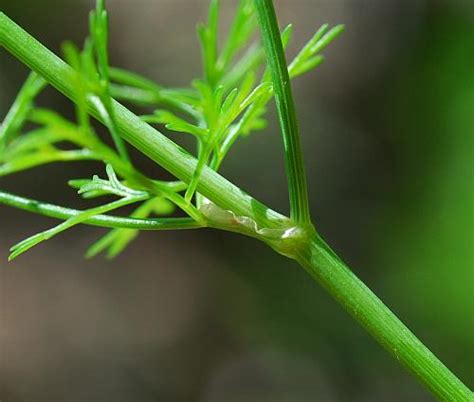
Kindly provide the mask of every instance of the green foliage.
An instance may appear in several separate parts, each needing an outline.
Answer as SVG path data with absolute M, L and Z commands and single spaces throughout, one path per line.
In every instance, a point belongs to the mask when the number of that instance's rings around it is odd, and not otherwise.
M 95 256 L 102 252 L 106 252 L 107 258 L 114 258 L 124 250 L 130 242 L 134 240 L 139 235 L 139 230 L 135 229 L 125 229 L 121 228 L 111 230 L 109 233 L 90 247 L 86 254 L 87 259 Z M 175 210 L 174 205 L 161 198 L 157 197 L 149 200 L 145 202 L 141 205 L 131 214 L 131 218 L 140 219 L 147 219 L 152 214 L 170 214 Z
M 324 61 L 324 57 L 320 54 L 328 45 L 342 33 L 344 29 L 344 25 L 339 25 L 328 31 L 328 25 L 324 24 L 300 51 L 288 68 L 290 77 L 296 77 L 305 73 L 315 68 Z
M 0 130 L 0 177 L 49 163 L 84 160 L 105 161 L 108 178 L 102 179 L 96 176 L 91 180 L 72 180 L 68 183 L 84 198 L 93 199 L 106 195 L 120 197 L 117 201 L 84 211 L 56 227 L 32 237 L 12 248 L 11 259 L 42 241 L 90 218 L 130 203 L 140 203 L 130 218 L 151 219 L 151 215 L 168 215 L 173 213 L 176 207 L 184 211 L 197 225 L 206 226 L 207 222 L 200 209 L 204 198 L 196 190 L 205 166 L 218 170 L 236 140 L 266 127 L 265 113 L 267 104 L 273 98 L 273 86 L 263 51 L 256 38 L 258 23 L 252 0 L 240 0 L 227 35 L 221 43 L 218 39 L 220 0 L 211 0 L 207 22 L 197 28 L 202 51 L 203 77 L 192 81 L 188 88 L 166 88 L 136 73 L 110 66 L 108 50 L 108 17 L 104 0 L 98 0 L 89 18 L 90 37 L 86 39 L 82 50 L 70 42 L 64 44 L 63 49 L 66 61 L 74 70 L 74 102 L 76 106 L 76 122 L 70 121 L 51 110 L 37 108 L 33 102 L 47 83 L 33 72 L 21 90 Z M 151 106 L 154 110 L 152 114 L 140 116 L 147 123 L 162 126 L 168 130 L 192 136 L 196 143 L 197 164 L 191 181 L 187 184 L 180 182 L 161 182 L 148 177 L 133 166 L 117 126 L 113 98 L 119 99 L 136 106 Z M 323 35 L 327 29 L 325 25 L 301 51 L 289 67 L 291 76 L 303 74 L 317 65 L 314 61 L 318 54 L 336 35 L 338 28 Z M 116 255 L 139 234 L 137 230 L 116 228 L 91 247 L 87 255 L 93 257 L 104 250 L 109 258 Z M 107 145 L 95 131 L 89 117 L 92 106 L 113 138 L 114 148 Z M 285 48 L 291 40 L 292 27 L 288 25 L 281 34 Z M 175 222 L 176 228 L 189 226 L 188 218 Z M 36 127 L 24 133 L 23 126 L 29 121 Z M 66 151 L 63 147 L 64 143 L 70 144 Z
M 33 102 L 36 97 L 43 89 L 46 85 L 46 81 L 35 72 L 31 72 L 20 91 L 11 108 L 0 127 L 0 158 L 4 155 L 5 149 L 14 138 L 20 133 L 27 118 L 28 113 L 33 106 Z
M 284 50 L 291 36 L 291 27 L 280 33 L 272 0 L 253 0 L 257 7 L 268 68 L 264 66 L 261 49 L 251 42 L 253 27 L 250 1 L 242 0 L 228 38 L 221 51 L 217 38 L 219 24 L 219 0 L 211 1 L 208 23 L 198 27 L 203 53 L 204 78 L 193 81 L 191 88 L 167 90 L 133 73 L 109 68 L 107 52 L 107 16 L 103 1 L 98 0 L 96 10 L 91 17 L 91 37 L 80 52 L 73 44 L 64 46 L 69 67 L 0 11 L 0 44 L 45 78 L 77 105 L 77 122 L 64 122 L 63 118 L 51 112 L 36 113 L 33 102 L 44 84 L 33 75 L 19 94 L 0 131 L 1 159 L 3 175 L 53 161 L 85 159 L 99 159 L 107 164 L 107 179 L 76 180 L 69 183 L 88 199 L 114 195 L 117 200 L 82 211 L 47 204 L 0 192 L 1 203 L 64 220 L 60 225 L 26 239 L 12 248 L 11 259 L 65 230 L 82 223 L 108 227 L 114 229 L 89 249 L 88 257 L 104 251 L 110 257 L 117 255 L 137 234 L 136 229 L 184 229 L 210 226 L 255 237 L 265 242 L 281 254 L 293 258 L 341 304 L 381 345 L 424 383 L 440 400 L 471 401 L 473 394 L 352 272 L 313 229 L 309 217 L 304 168 L 289 78 L 310 70 L 322 61 L 319 52 L 342 31 L 340 27 L 330 31 L 324 26 L 300 52 L 288 71 Z M 290 219 L 266 207 L 215 172 L 236 139 L 264 126 L 263 112 L 274 91 L 284 140 L 291 212 Z M 120 134 L 145 154 L 186 182 L 161 182 L 148 177 L 132 166 Z M 149 120 L 196 137 L 197 160 L 142 120 Z M 158 111 L 141 119 L 114 100 L 112 95 L 135 104 L 154 106 Z M 115 143 L 114 149 L 102 142 L 90 124 L 89 113 L 105 124 Z M 103 215 L 130 204 L 138 204 L 134 213 L 126 218 Z M 182 209 L 189 218 L 147 218 L 152 214 L 171 214 L 170 204 Z M 24 123 L 35 116 L 39 129 L 21 136 Z M 58 146 L 63 141 L 71 142 L 75 149 L 64 155 Z M 194 194 L 197 188 L 203 194 Z
M 106 169 L 108 179 L 106 180 L 102 179 L 95 175 L 92 180 L 82 180 L 82 182 L 77 193 L 85 198 L 95 198 L 104 195 L 113 195 L 124 198 L 131 197 L 129 198 L 149 196 L 146 192 L 132 189 L 120 182 L 111 164 L 107 164 Z M 72 183 L 72 185 L 77 184 L 77 181 Z

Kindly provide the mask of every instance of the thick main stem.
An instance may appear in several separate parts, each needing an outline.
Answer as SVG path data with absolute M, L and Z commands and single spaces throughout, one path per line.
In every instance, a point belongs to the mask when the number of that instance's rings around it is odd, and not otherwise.
M 303 253 L 297 258 L 301 265 L 305 267 L 309 273 L 325 287 L 328 292 L 340 302 L 353 317 L 363 325 L 382 346 L 421 380 L 432 392 L 443 400 L 456 401 L 471 401 L 473 396 L 470 390 L 419 340 L 415 336 L 340 260 L 323 241 L 314 236 L 307 249 L 303 248 Z M 287 65 L 273 0 L 254 0 L 258 12 L 263 42 L 266 52 L 268 64 L 272 75 L 276 101 L 285 147 L 286 166 L 290 196 L 291 216 L 301 227 L 310 222 L 306 180 L 295 108 Z
M 181 180 L 187 183 L 191 181 L 197 165 L 197 160 L 187 152 L 118 102 L 112 101 L 117 127 L 122 137 L 128 142 L 158 164 Z M 73 101 L 76 97 L 74 86 L 76 72 L 62 60 L 39 42 L 4 14 L 0 11 L 0 44 L 29 67 L 45 78 L 51 85 Z M 200 193 L 225 210 L 232 210 L 236 215 L 250 217 L 263 227 L 273 227 L 278 226 L 288 219 L 267 207 L 246 193 L 210 168 L 205 167 L 202 172 L 197 189 Z M 88 106 L 91 114 L 101 122 L 101 115 L 92 101 Z
M 357 321 L 393 356 L 430 389 L 433 394 L 443 401 L 462 402 L 473 402 L 474 394 L 408 329 L 386 305 L 338 258 L 315 236 L 308 244 L 295 258 L 307 271 L 317 281 L 332 295 L 353 318 Z
M 297 241 L 295 259 L 379 342 L 423 382 L 442 400 L 456 402 L 473 401 L 472 392 L 431 353 L 415 336 L 329 249 L 316 235 L 312 235 L 307 243 L 304 239 Z M 189 182 L 194 172 L 197 160 L 117 102 L 113 102 L 119 131 L 123 138 L 153 160 L 183 181 Z M 74 101 L 75 97 L 73 84 L 76 72 L 6 16 L 0 12 L 0 44 L 31 68 L 41 75 L 61 92 Z M 289 223 L 288 219 L 268 208 L 210 169 L 205 168 L 197 190 L 222 208 L 230 210 L 239 216 L 249 217 L 265 227 L 281 228 L 285 229 Z M 53 207 L 39 212 L 59 217 L 74 211 L 57 209 Z M 29 210 L 28 200 L 7 198 L 3 201 L 10 200 L 13 206 L 17 202 Z M 101 221 L 87 222 L 101 225 L 111 223 L 109 218 L 101 218 Z M 99 113 L 90 105 L 90 113 L 100 119 Z M 136 222 L 139 226 L 144 222 Z

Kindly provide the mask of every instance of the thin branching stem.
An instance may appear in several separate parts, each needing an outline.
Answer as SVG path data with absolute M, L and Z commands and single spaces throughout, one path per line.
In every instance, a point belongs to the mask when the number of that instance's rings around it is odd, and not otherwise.
M 207 199 L 203 207 L 210 226 L 251 235 L 267 243 L 280 253 L 297 261 L 393 356 L 418 378 L 441 400 L 456 402 L 469 402 L 473 400 L 473 394 L 394 314 L 374 293 L 355 276 L 330 249 L 315 232 L 305 230 L 304 224 L 310 224 L 303 165 L 293 104 L 284 103 L 291 99 L 291 93 L 286 75 L 277 73 L 286 67 L 283 51 L 279 46 L 279 34 L 272 2 L 268 0 L 255 0 L 259 10 L 269 59 L 280 58 L 279 64 L 273 66 L 275 90 L 287 131 L 285 137 L 288 159 L 292 212 L 293 220 L 285 217 L 262 204 L 208 167 L 204 167 L 196 188 Z M 196 170 L 197 162 L 192 156 L 116 101 L 111 100 L 118 131 L 123 138 L 183 182 L 190 183 Z M 75 71 L 12 21 L 0 11 L 0 44 L 70 99 L 77 102 L 74 84 L 77 75 Z M 176 220 L 172 217 L 156 220 L 112 217 L 103 215 L 93 216 L 83 216 L 85 223 L 103 226 L 132 228 L 136 229 L 191 228 L 204 226 L 191 220 Z M 73 219 L 84 212 L 41 203 L 0 192 L 0 202 L 23 209 L 53 217 L 69 220 L 69 226 L 79 222 L 79 218 Z M 88 112 L 101 121 L 101 116 L 93 104 L 88 104 Z M 106 206 L 97 213 L 109 212 L 119 204 Z M 159 186 L 164 193 L 170 190 Z
M 197 160 L 187 152 L 154 128 L 144 122 L 136 115 L 119 103 L 112 99 L 112 106 L 115 112 L 116 123 L 122 137 L 132 145 L 183 182 L 188 183 L 192 180 L 197 166 Z M 77 96 L 74 85 L 77 74 L 74 70 L 4 14 L 0 11 L 0 44 L 28 66 L 42 76 L 54 87 L 74 102 Z M 238 216 L 245 216 L 250 217 L 262 227 L 274 227 L 288 221 L 286 217 L 272 210 L 247 194 L 242 190 L 208 167 L 204 167 L 197 188 L 200 193 L 225 210 L 231 210 Z M 100 121 L 102 117 L 93 104 L 88 104 L 89 112 Z
M 115 228 L 145 230 L 151 231 L 158 230 L 167 230 L 196 229 L 204 227 L 203 224 L 197 222 L 191 218 L 152 218 L 144 219 L 124 217 L 108 215 L 97 215 L 84 221 L 83 224 L 108 228 Z M 84 211 L 68 208 L 27 198 L 0 191 L 0 203 L 6 205 L 27 211 L 33 213 L 57 219 L 66 220 L 77 216 Z
M 288 183 L 290 206 L 290 216 L 296 223 L 311 224 L 306 176 L 294 101 L 291 87 L 291 83 L 277 19 L 272 0 L 254 0 L 259 17 L 262 38 L 267 58 L 267 62 L 271 72 L 277 108 L 283 139 L 285 155 L 285 161 Z

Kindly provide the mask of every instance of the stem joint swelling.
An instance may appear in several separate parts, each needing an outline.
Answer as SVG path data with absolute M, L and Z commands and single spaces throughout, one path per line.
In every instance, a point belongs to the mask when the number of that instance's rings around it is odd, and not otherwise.
M 36 72 L 41 78 L 37 86 L 35 76 L 28 80 L 0 131 L 0 176 L 57 161 L 78 160 L 93 156 L 108 163 L 107 178 L 80 179 L 69 182 L 84 198 L 119 197 L 117 201 L 82 211 L 41 203 L 0 192 L 0 203 L 65 220 L 55 228 L 32 237 L 12 250 L 15 256 L 48 238 L 80 223 L 109 227 L 113 230 L 93 245 L 87 255 L 92 256 L 104 250 L 112 257 L 121 252 L 140 230 L 190 229 L 200 227 L 203 220 L 210 227 L 241 233 L 261 240 L 281 254 L 297 260 L 369 333 L 441 400 L 457 402 L 473 400 L 472 393 L 350 270 L 321 239 L 310 222 L 305 174 L 294 107 L 288 77 L 293 78 L 316 67 L 323 60 L 319 52 L 341 32 L 341 26 L 328 31 L 324 25 L 303 48 L 287 68 L 283 50 L 291 35 L 291 28 L 280 34 L 272 0 L 255 0 L 269 66 L 261 78 L 258 72 L 265 68 L 262 51 L 258 47 L 244 45 L 251 39 L 256 25 L 251 0 L 242 0 L 231 32 L 222 52 L 218 51 L 218 0 L 212 0 L 208 23 L 200 29 L 206 75 L 190 88 L 165 89 L 136 74 L 110 68 L 107 56 L 107 21 L 103 1 L 99 0 L 95 18 L 91 19 L 91 41 L 87 41 L 82 51 L 71 45 L 65 48 L 68 66 L 0 11 L 0 45 Z M 217 173 L 222 160 L 237 139 L 265 127 L 264 111 L 273 94 L 277 96 L 277 105 L 283 132 L 290 198 L 290 218 L 285 217 L 262 204 Z M 44 84 L 43 79 L 76 103 L 76 122 L 71 122 L 51 110 L 35 110 L 33 99 Z M 176 177 L 176 182 L 157 182 L 129 163 L 122 138 Z M 149 124 L 164 124 L 167 129 L 194 136 L 197 141 L 197 160 Z M 103 122 L 112 136 L 114 147 L 101 143 L 88 119 L 90 115 Z M 132 104 L 155 106 L 154 115 L 138 116 L 115 100 L 116 96 Z M 138 205 L 128 218 L 104 215 L 133 202 Z M 57 144 L 66 141 L 80 154 L 66 154 Z M 190 218 L 172 218 L 175 207 L 182 209 Z M 37 124 L 41 128 L 25 133 L 27 121 Z M 100 102 L 90 103 L 91 93 Z M 163 106 L 171 108 L 163 114 Z
M 263 241 L 278 253 L 292 259 L 297 260 L 300 255 L 305 253 L 310 247 L 311 242 L 314 237 L 317 236 L 315 228 L 312 224 L 299 224 L 286 227 L 279 230 L 278 236 L 274 236 L 272 229 L 267 229 L 265 238 L 261 239 Z
M 277 225 L 270 227 L 260 223 L 248 216 L 239 216 L 229 210 L 225 210 L 205 198 L 200 209 L 200 211 L 206 219 L 209 226 L 214 228 L 242 234 L 262 241 L 268 245 L 278 253 L 290 258 L 296 259 L 306 251 L 304 250 L 309 250 L 312 239 L 317 235 L 314 226 L 311 224 L 302 223 L 298 224 L 290 219 L 281 220 Z

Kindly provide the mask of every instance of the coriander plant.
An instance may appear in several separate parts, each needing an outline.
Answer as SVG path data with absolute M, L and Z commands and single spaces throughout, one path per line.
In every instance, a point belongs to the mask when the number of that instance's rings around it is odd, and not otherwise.
M 473 401 L 473 394 L 351 271 L 321 238 L 311 220 L 303 158 L 290 80 L 314 69 L 324 60 L 322 52 L 343 30 L 342 26 L 320 28 L 288 65 L 284 49 L 291 43 L 292 25 L 280 31 L 272 0 L 241 0 L 227 36 L 219 41 L 219 0 L 211 0 L 207 22 L 197 27 L 202 53 L 203 76 L 184 88 L 166 88 L 136 73 L 111 66 L 108 55 L 108 16 L 103 0 L 97 0 L 96 8 L 90 15 L 90 35 L 81 48 L 67 42 L 63 48 L 64 59 L 59 58 L 0 11 L 0 45 L 33 70 L 20 91 L 0 128 L 0 177 L 53 162 L 76 161 L 104 161 L 106 174 L 100 172 L 92 178 L 72 178 L 68 183 L 83 198 L 96 200 L 96 206 L 85 210 L 76 210 L 0 192 L 0 203 L 62 220 L 57 226 L 29 237 L 11 248 L 10 260 L 79 223 L 110 228 L 109 233 L 89 248 L 86 256 L 91 257 L 104 253 L 111 258 L 122 252 L 141 230 L 175 230 L 211 228 L 240 233 L 262 241 L 284 256 L 295 260 L 341 304 L 382 346 L 420 380 L 441 401 Z M 235 142 L 266 126 L 265 113 L 271 99 L 275 99 L 283 139 L 291 215 L 287 217 L 264 205 L 221 176 L 218 171 Z M 71 121 L 52 110 L 39 108 L 34 100 L 48 84 L 70 98 L 76 109 L 76 119 Z M 173 181 L 156 180 L 137 168 L 127 153 L 130 144 L 176 177 Z M 193 138 L 195 143 L 194 156 L 157 131 L 161 126 Z M 104 142 L 91 123 L 93 117 L 107 128 L 112 141 Z M 127 218 L 109 214 L 127 205 L 134 205 L 135 209 Z M 146 105 L 154 111 L 150 114 L 138 116 L 129 108 Z M 99 202 L 103 196 L 114 196 L 114 202 Z M 176 209 L 181 210 L 187 217 L 174 217 Z M 256 39 L 258 29 L 261 35 L 261 45 Z

